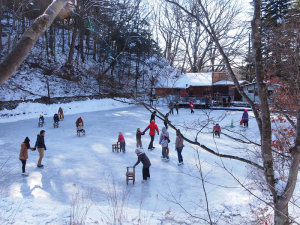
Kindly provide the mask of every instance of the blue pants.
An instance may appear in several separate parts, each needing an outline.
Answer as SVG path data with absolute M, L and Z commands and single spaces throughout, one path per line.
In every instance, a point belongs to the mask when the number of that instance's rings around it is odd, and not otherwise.
M 183 162 L 182 153 L 183 147 L 178 148 L 176 149 L 178 154 L 178 159 L 179 163 Z
M 121 143 L 120 141 L 120 145 L 121 151 L 125 152 L 125 141 L 122 141 Z
M 163 158 L 165 158 L 169 159 L 169 156 L 167 154 L 167 147 L 163 147 L 162 150 L 162 154 Z

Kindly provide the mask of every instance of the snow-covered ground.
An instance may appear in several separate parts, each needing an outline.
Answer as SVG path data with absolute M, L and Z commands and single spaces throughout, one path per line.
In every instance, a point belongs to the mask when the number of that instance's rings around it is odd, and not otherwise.
M 137 159 L 135 134 L 138 127 L 143 131 L 149 125 L 150 113 L 143 106 L 129 105 L 112 100 L 105 99 L 48 106 L 39 104 L 25 103 L 11 111 L 1 110 L 1 114 L 12 115 L 8 117 L 1 117 L 0 145 L 1 149 L 0 166 L 4 165 L 0 173 L 0 178 L 3 184 L 0 201 L 0 222 L 19 224 L 67 224 L 73 220 L 77 222 L 83 221 L 87 224 L 205 224 L 208 218 L 203 188 L 199 172 L 196 166 L 197 158 L 195 148 L 186 142 L 183 151 L 184 166 L 177 166 L 177 154 L 174 147 L 175 131 L 169 128 L 170 138 L 170 162 L 161 161 L 161 147 L 158 143 L 159 137 L 155 138 L 155 150 L 151 151 L 146 150 L 150 140 L 148 133 L 142 137 L 143 147 L 152 164 L 150 168 L 151 180 L 142 184 L 142 164 L 136 166 L 136 183 L 127 185 L 125 178 L 126 166 L 133 166 Z M 221 166 L 225 165 L 243 184 L 250 184 L 252 179 L 245 179 L 251 170 L 251 166 L 235 160 L 221 159 L 199 148 L 199 152 L 211 216 L 213 220 L 219 219 L 218 224 L 248 224 L 244 221 L 255 221 L 255 215 L 251 213 L 248 204 L 254 200 Z M 210 113 L 210 118 L 227 115 L 220 123 L 224 133 L 228 133 L 232 130 L 242 133 L 255 141 L 259 141 L 258 129 L 253 118 L 250 119 L 249 128 L 240 127 L 239 122 L 243 112 L 217 110 Z M 210 126 L 197 138 L 200 143 L 220 153 L 237 155 L 248 158 L 249 154 L 244 147 L 225 136 L 213 139 Z M 43 161 L 44 169 L 37 168 L 38 151 L 30 151 L 26 167 L 29 177 L 23 177 L 21 173 L 21 163 L 18 159 L 21 142 L 28 136 L 33 147 L 37 135 L 41 129 L 45 130 L 45 143 L 47 147 Z M 179 114 L 170 115 L 169 120 L 180 129 L 188 138 L 193 139 L 194 132 L 183 129 L 184 123 L 194 125 L 196 119 L 203 120 L 206 116 L 207 110 L 195 110 L 195 114 L 190 114 L 190 109 L 179 109 Z M 112 152 L 111 145 L 117 141 L 119 131 L 123 133 L 126 141 L 126 154 Z M 64 108 L 65 118 L 58 128 L 53 128 L 53 115 L 60 107 Z M 76 136 L 75 120 L 82 116 L 86 133 L 85 137 Z M 43 128 L 38 127 L 38 118 L 41 113 L 45 116 L 45 124 Z M 165 114 L 169 109 L 160 105 L 158 109 Z M 156 119 L 159 129 L 163 128 L 163 121 Z M 235 127 L 230 128 L 232 120 Z M 190 216 L 186 210 L 195 217 Z

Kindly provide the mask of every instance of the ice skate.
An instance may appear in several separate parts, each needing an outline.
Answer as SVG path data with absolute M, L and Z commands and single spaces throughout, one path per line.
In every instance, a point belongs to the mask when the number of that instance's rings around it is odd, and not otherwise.
M 22 175 L 24 176 L 28 176 L 29 174 L 25 172 L 23 172 Z

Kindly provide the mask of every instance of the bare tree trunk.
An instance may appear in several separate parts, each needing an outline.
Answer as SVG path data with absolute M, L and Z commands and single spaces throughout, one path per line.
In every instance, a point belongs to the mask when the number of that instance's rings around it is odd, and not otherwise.
M 70 65 L 72 64 L 73 60 L 74 53 L 75 49 L 76 38 L 77 34 L 77 27 L 75 24 L 72 36 L 71 44 L 70 48 L 69 53 L 67 64 Z
M 252 43 L 254 55 L 255 65 L 255 70 L 258 88 L 258 93 L 260 101 L 261 113 L 261 151 L 264 167 L 264 172 L 266 181 L 268 185 L 270 191 L 273 197 L 273 201 L 276 209 L 281 210 L 277 213 L 283 214 L 286 216 L 286 220 L 288 223 L 288 203 L 284 208 L 282 204 L 279 209 L 277 203 L 277 194 L 275 190 L 275 184 L 273 166 L 272 145 L 272 141 L 271 137 L 272 133 L 271 128 L 270 112 L 269 107 L 267 95 L 267 88 L 264 82 L 264 78 L 262 62 L 261 45 L 261 36 L 259 30 L 260 26 L 261 2 L 260 0 L 254 0 L 254 14 L 253 19 L 251 23 L 252 29 Z M 274 223 L 277 224 L 287 224 L 285 223 Z M 275 212 L 275 222 L 276 220 L 276 211 Z
M 1 23 L 2 19 L 2 0 L 0 0 L 0 59 L 1 61 L 1 57 L 2 47 L 3 49 L 2 44 L 2 27 Z
M 52 23 L 61 10 L 66 4 L 69 0 L 53 0 L 52 4 L 48 7 L 44 13 L 33 22 L 31 26 L 27 29 L 20 39 L 16 45 L 12 50 L 0 64 L 0 85 L 2 85 L 15 71 L 22 62 L 38 39 L 45 31 L 46 29 L 50 27 Z

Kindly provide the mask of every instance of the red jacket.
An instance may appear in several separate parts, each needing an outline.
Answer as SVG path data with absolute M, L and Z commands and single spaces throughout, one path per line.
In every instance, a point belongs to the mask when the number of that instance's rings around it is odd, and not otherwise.
M 221 127 L 218 125 L 216 125 L 213 127 L 213 131 L 221 131 Z
M 123 135 L 121 134 L 119 134 L 118 138 L 118 142 L 126 141 L 125 140 L 125 139 Z
M 191 101 L 190 104 L 186 107 L 190 107 L 192 110 L 194 107 L 194 105 Z
M 144 131 L 143 133 L 145 133 L 149 128 L 150 130 L 149 135 L 151 136 L 155 136 L 155 129 L 157 132 L 159 136 L 159 130 L 157 126 L 154 121 L 151 121 L 149 125 Z

